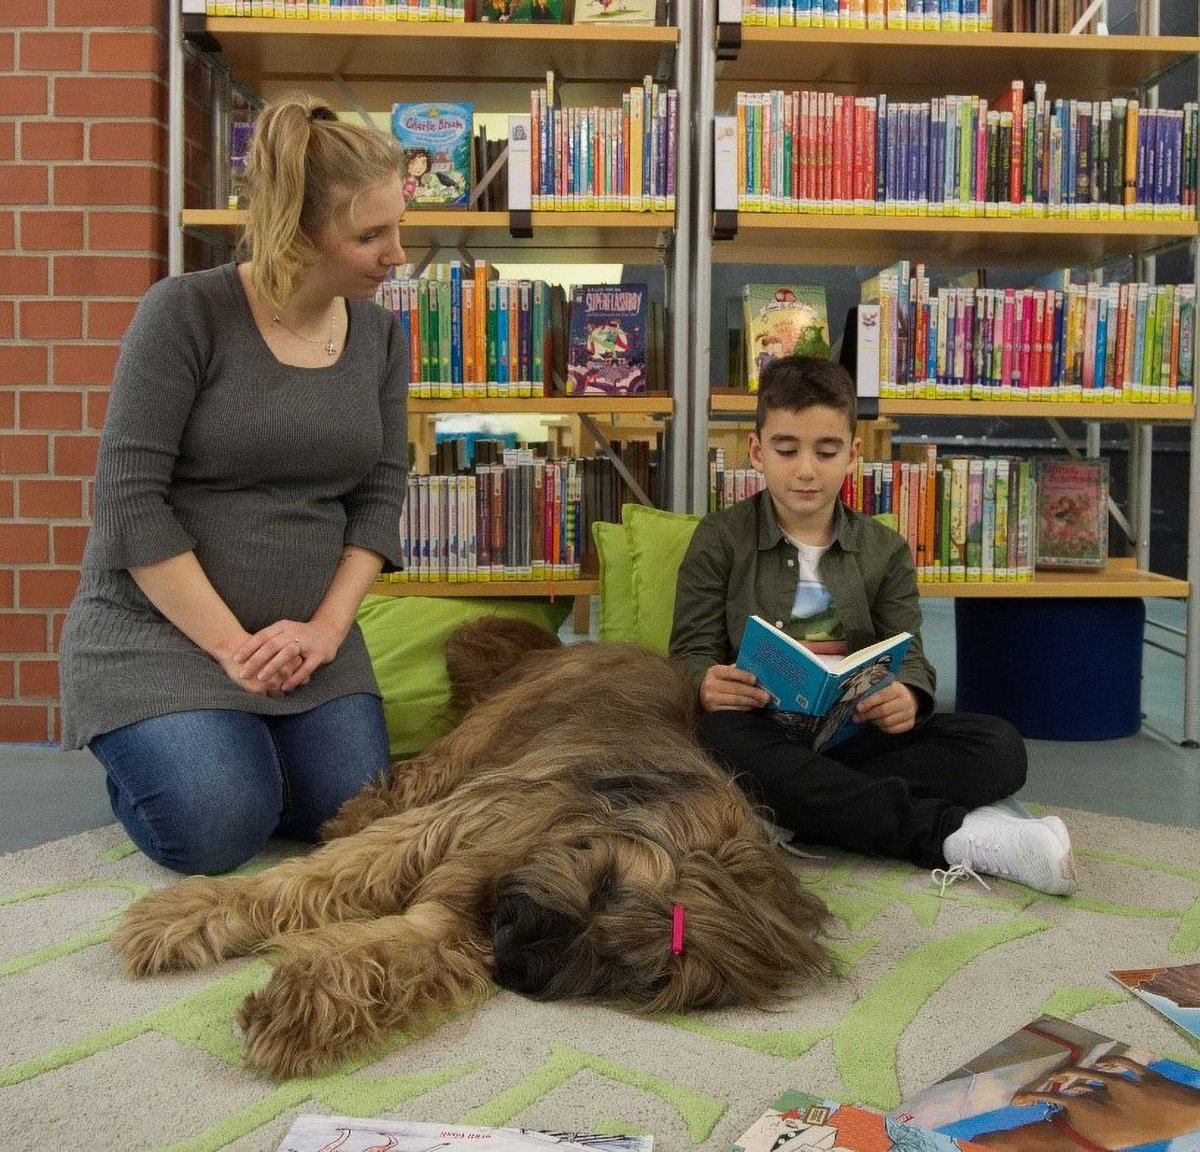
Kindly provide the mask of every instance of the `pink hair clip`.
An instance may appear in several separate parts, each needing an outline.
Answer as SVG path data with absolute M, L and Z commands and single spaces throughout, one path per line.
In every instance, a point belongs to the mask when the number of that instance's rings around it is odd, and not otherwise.
M 671 950 L 673 955 L 677 956 L 683 953 L 684 945 L 685 911 L 683 904 L 674 904 L 672 910 L 672 943 Z

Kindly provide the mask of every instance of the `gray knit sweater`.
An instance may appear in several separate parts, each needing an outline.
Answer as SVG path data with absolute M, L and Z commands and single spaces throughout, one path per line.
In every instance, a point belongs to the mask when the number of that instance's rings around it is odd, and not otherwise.
M 370 301 L 350 301 L 347 344 L 335 364 L 312 369 L 280 364 L 256 327 L 234 264 L 156 282 L 139 306 L 121 347 L 100 446 L 93 521 L 83 561 L 81 584 L 66 619 L 60 653 L 64 746 L 82 748 L 95 736 L 146 718 L 186 710 L 220 708 L 274 715 L 303 711 L 348 693 L 378 691 L 361 633 L 354 626 L 333 662 L 317 670 L 309 684 L 278 700 L 248 693 L 154 608 L 126 571 L 193 550 L 219 595 L 250 633 L 282 618 L 308 620 L 326 593 L 345 545 L 360 546 L 399 563 L 399 520 L 405 490 L 408 362 L 400 323 Z

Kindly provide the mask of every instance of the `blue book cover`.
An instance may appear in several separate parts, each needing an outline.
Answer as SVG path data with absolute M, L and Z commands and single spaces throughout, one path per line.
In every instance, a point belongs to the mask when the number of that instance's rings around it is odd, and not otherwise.
M 856 704 L 862 698 L 892 682 L 913 636 L 905 631 L 841 657 L 818 655 L 756 614 L 747 619 L 735 665 L 754 674 L 773 700 L 766 710 L 779 714 L 779 721 L 816 750 L 842 743 L 858 731 L 852 715 Z

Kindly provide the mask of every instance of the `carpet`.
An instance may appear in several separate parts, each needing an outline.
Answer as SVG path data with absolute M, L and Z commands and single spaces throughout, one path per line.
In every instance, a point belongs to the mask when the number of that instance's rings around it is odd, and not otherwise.
M 533 1003 L 503 992 L 418 1037 L 399 1037 L 385 1054 L 310 1080 L 271 1083 L 244 1070 L 231 1024 L 237 1003 L 266 976 L 262 959 L 233 962 L 214 970 L 135 981 L 122 974 L 108 943 L 121 910 L 140 894 L 173 878 L 134 851 L 117 825 L 0 858 L 0 1130 L 6 1150 L 48 1147 L 136 1150 L 273 1152 L 297 1113 L 316 1112 L 481 1124 L 653 1133 L 658 1152 L 725 1148 L 787 1086 L 888 1109 L 1044 1011 L 1192 1064 L 1200 1058 L 1184 1035 L 1105 976 L 1108 970 L 1196 960 L 1200 951 L 1200 832 L 1078 812 L 1063 812 L 1076 844 L 1083 891 L 1070 899 L 1046 898 L 1009 883 L 959 884 L 940 899 L 923 870 L 836 853 L 798 863 L 837 916 L 836 947 L 846 974 L 772 1011 L 718 1011 L 646 1020 L 599 1006 Z M 274 845 L 254 867 L 276 860 L 288 849 Z

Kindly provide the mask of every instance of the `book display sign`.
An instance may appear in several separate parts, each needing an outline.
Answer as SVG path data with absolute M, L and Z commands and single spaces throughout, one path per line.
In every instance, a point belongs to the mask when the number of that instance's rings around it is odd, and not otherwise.
M 756 675 L 759 685 L 771 694 L 772 701 L 768 706 L 793 737 L 817 749 L 834 746 L 851 737 L 857 729 L 853 716 L 857 701 L 891 683 L 913 637 L 906 631 L 841 657 L 818 654 L 756 614 L 747 620 L 735 665 Z
M 393 134 L 404 149 L 406 157 L 403 191 L 408 208 L 467 207 L 472 183 L 473 131 L 473 108 L 470 103 L 420 103 L 397 103 L 392 106 L 391 121 Z
M 1035 524 L 1035 566 L 1040 569 L 1102 569 L 1107 565 L 1108 553 L 1108 461 L 1100 458 L 1078 459 L 1051 457 L 1036 457 L 1033 462 L 1033 473 L 1036 486 Z

